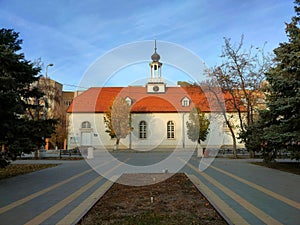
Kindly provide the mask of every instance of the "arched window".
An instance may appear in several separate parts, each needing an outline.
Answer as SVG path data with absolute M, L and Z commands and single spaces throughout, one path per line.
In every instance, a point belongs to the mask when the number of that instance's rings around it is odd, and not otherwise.
M 82 121 L 81 128 L 91 128 L 91 126 L 90 122 L 86 121 L 84 121 L 83 123 Z
M 139 124 L 139 138 L 142 139 L 146 139 L 147 137 L 147 125 L 145 121 L 141 121 Z
M 172 121 L 168 121 L 167 124 L 167 139 L 174 139 L 175 137 L 175 131 L 174 127 L 175 129 L 174 122 Z

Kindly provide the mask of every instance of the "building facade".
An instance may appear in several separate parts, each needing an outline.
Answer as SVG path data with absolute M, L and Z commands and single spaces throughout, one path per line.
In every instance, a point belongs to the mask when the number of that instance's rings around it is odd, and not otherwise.
M 196 143 L 190 140 L 187 134 L 187 123 L 191 109 L 194 107 L 198 107 L 210 121 L 209 134 L 206 141 L 202 143 L 203 147 L 211 147 L 218 148 L 232 145 L 232 138 L 225 124 L 218 105 L 213 98 L 213 94 L 207 92 L 199 87 L 191 86 L 184 87 L 178 86 L 168 87 L 164 81 L 162 74 L 162 63 L 159 61 L 160 57 L 155 46 L 154 52 L 151 58 L 150 67 L 150 73 L 147 84 L 143 86 L 113 87 L 93 87 L 74 98 L 67 111 L 68 129 L 68 150 L 77 147 L 85 148 L 91 146 L 100 149 L 112 149 L 117 141 L 106 132 L 107 129 L 104 122 L 105 113 L 108 112 L 115 99 L 119 97 L 125 99 L 130 107 L 132 132 L 125 138 L 120 140 L 120 148 L 126 149 L 145 150 L 151 150 L 157 148 L 186 149 L 195 147 Z M 238 116 L 234 109 L 229 105 L 225 104 L 226 110 L 229 117 L 233 118 L 234 123 L 238 123 Z M 228 98 L 225 94 L 223 97 Z

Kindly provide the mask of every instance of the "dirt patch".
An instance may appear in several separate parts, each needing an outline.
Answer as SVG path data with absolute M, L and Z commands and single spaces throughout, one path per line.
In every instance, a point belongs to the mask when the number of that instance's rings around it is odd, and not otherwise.
M 286 172 L 293 173 L 299 175 L 300 175 L 300 163 L 298 162 L 273 162 L 269 163 L 261 162 L 252 162 L 252 164 L 253 164 L 270 168 L 280 170 Z
M 205 224 L 227 224 L 223 218 L 219 215 L 202 194 L 198 190 L 188 178 L 185 174 L 175 174 L 166 180 L 151 185 L 143 186 L 131 186 L 115 183 L 108 191 L 93 207 L 78 224 L 82 225 L 99 224 L 169 224 Z M 139 180 L 139 183 L 163 179 L 164 174 L 125 174 L 119 179 L 129 181 Z
M 59 164 L 11 164 L 4 168 L 0 168 L 0 179 L 2 179 L 16 176 L 28 173 L 33 172 L 44 169 L 56 166 Z

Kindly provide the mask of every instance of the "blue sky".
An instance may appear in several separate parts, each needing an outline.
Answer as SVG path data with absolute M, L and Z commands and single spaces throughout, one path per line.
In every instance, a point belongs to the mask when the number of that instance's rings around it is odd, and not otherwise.
M 289 22 L 294 13 L 294 5 L 293 0 L 249 0 L 245 1 L 239 0 L 152 0 L 112 0 L 108 1 L 100 0 L 13 0 L 0 0 L 0 27 L 11 28 L 20 33 L 20 37 L 23 41 L 22 49 L 26 58 L 33 61 L 40 58 L 45 65 L 41 73 L 45 73 L 45 66 L 53 62 L 53 67 L 48 67 L 48 75 L 52 78 L 65 85 L 64 90 L 70 90 L 76 88 L 68 85 L 79 86 L 84 75 L 97 60 L 113 50 L 129 43 L 148 41 L 156 38 L 158 42 L 158 51 L 161 55 L 162 62 L 164 62 L 163 54 L 160 50 L 159 45 L 165 43 L 173 43 L 192 52 L 204 61 L 207 67 L 212 67 L 219 63 L 222 46 L 224 42 L 223 37 L 231 38 L 233 42 L 238 42 L 243 33 L 245 49 L 251 45 L 262 47 L 267 41 L 266 50 L 270 52 L 282 42 L 287 41 L 284 22 Z M 126 68 L 121 69 L 115 79 L 110 79 L 110 85 L 123 86 L 135 82 L 117 78 L 119 76 L 124 78 L 133 73 L 137 76 L 147 77 L 149 73 L 148 62 L 140 64 L 145 70 L 130 65 Z M 180 71 L 166 65 L 163 69 L 163 76 L 171 76 L 173 80 L 184 79 L 180 75 Z M 149 55 L 149 62 L 153 51 L 151 49 L 143 54 Z M 94 78 L 101 77 L 103 74 L 96 74 Z M 128 52 L 129 55 L 135 52 Z

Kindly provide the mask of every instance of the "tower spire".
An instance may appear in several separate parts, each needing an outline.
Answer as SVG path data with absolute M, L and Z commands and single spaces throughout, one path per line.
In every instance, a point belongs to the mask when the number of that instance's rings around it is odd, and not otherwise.
M 166 88 L 166 83 L 165 85 L 164 80 L 161 76 L 161 70 L 162 64 L 163 63 L 159 62 L 160 58 L 160 56 L 157 52 L 157 47 L 156 38 L 154 41 L 154 52 L 151 57 L 152 61 L 149 65 L 150 67 L 150 76 L 148 79 L 147 88 L 147 92 L 150 93 L 164 93 Z
M 152 56 L 151 57 L 152 61 L 154 62 L 158 62 L 160 59 L 160 55 L 156 52 L 157 50 L 156 40 L 155 38 L 154 52 Z

